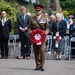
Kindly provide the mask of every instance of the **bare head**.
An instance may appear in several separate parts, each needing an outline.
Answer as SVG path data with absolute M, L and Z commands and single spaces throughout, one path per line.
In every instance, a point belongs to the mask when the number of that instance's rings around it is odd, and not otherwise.
M 56 14 L 56 21 L 60 22 L 62 19 L 62 18 L 61 14 L 57 13 L 59 14 Z
M 53 15 L 51 15 L 50 18 L 51 21 L 54 21 L 55 20 L 55 16 Z
M 21 9 L 22 14 L 26 14 L 26 7 L 24 6 L 22 6 Z
M 2 11 L 1 15 L 4 19 L 6 16 L 6 11 Z

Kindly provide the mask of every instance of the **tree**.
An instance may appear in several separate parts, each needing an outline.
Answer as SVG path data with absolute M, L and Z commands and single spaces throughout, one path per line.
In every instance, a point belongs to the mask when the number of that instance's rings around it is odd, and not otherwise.
M 49 1 L 51 0 L 37 0 L 45 7 L 49 7 Z
M 60 0 L 60 4 L 63 10 L 67 10 L 68 11 L 72 14 L 75 15 L 75 0 Z

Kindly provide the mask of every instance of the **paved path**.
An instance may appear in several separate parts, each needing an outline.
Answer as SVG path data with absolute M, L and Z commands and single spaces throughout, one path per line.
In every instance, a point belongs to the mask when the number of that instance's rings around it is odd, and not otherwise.
M 73 60 L 70 61 L 66 60 L 56 61 L 58 60 L 46 60 L 45 63 L 45 71 L 44 72 L 40 71 L 34 71 L 35 65 L 34 59 L 26 60 L 27 59 L 22 60 L 18 59 L 0 59 L 0 75 L 75 75 L 75 61 Z

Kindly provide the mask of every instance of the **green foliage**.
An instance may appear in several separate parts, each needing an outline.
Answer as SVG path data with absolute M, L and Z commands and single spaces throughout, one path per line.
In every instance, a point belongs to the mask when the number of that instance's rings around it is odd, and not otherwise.
M 66 10 L 75 15 L 75 0 L 60 0 L 60 4 L 63 10 Z
M 32 16 L 35 14 L 35 11 L 32 4 L 28 4 L 28 6 L 26 6 L 27 10 L 27 11 L 31 12 Z
M 49 8 L 49 0 L 38 0 L 43 6 L 47 8 L 48 6 Z

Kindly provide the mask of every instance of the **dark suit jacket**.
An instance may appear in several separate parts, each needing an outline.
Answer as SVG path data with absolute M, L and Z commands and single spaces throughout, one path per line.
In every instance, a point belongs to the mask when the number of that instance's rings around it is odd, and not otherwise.
M 71 26 L 70 24 L 69 34 L 70 32 L 70 37 L 74 37 L 73 36 L 75 37 L 75 25 L 73 23 Z
M 59 24 L 58 30 L 57 27 L 57 22 L 54 22 L 52 25 L 52 30 L 54 37 L 55 35 L 56 34 L 54 33 L 59 32 L 59 34 L 62 38 L 65 34 L 66 30 L 66 23 L 63 21 L 62 20 Z
M 27 31 L 23 32 L 20 30 L 20 27 L 24 28 L 27 27 L 28 28 L 30 16 L 26 14 L 25 19 L 25 23 L 24 23 L 22 15 L 20 15 L 17 19 L 17 26 L 19 31 L 19 35 L 20 35 L 24 34 L 28 36 L 28 32 Z
M 0 19 L 0 36 L 1 38 L 3 34 L 5 36 L 3 37 L 9 38 L 9 34 L 12 28 L 12 24 L 10 19 L 8 19 L 4 24 L 4 26 L 2 26 L 2 21 Z

